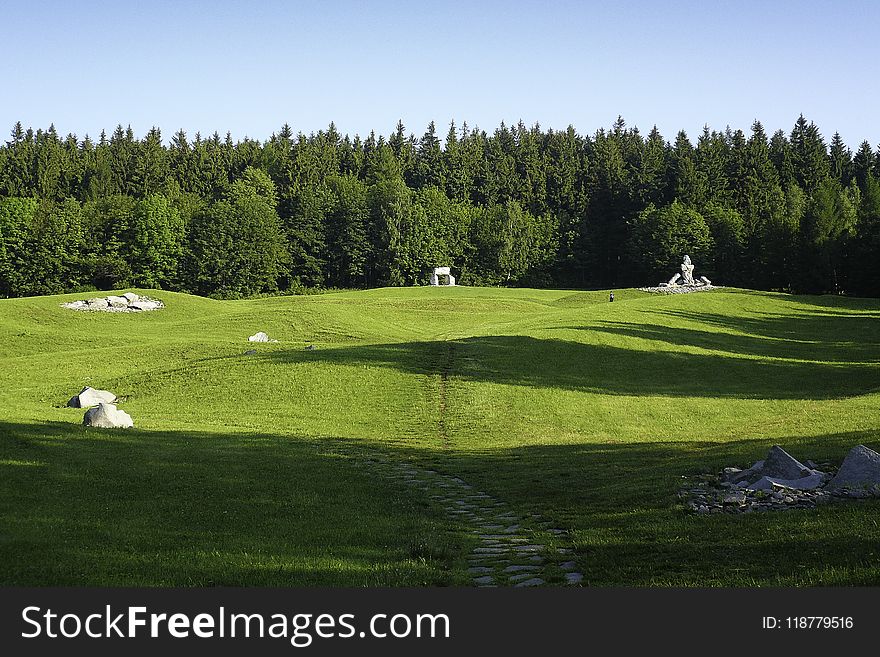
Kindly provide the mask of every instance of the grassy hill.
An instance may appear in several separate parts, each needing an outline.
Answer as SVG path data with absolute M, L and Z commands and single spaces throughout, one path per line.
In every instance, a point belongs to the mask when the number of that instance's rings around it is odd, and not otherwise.
M 0 584 L 216 585 L 468 585 L 465 557 L 476 540 L 466 527 L 448 517 L 429 494 L 372 468 L 370 463 L 412 463 L 460 478 L 523 513 L 537 514 L 571 533 L 574 557 L 587 585 L 775 585 L 880 584 L 880 529 L 874 500 L 782 513 L 698 516 L 685 511 L 676 497 L 684 476 L 754 462 L 777 442 L 801 459 L 840 461 L 855 443 L 880 448 L 880 301 L 831 297 L 801 297 L 734 290 L 662 297 L 624 289 L 608 304 L 607 293 L 467 288 L 403 288 L 260 300 L 218 301 L 159 291 L 142 291 L 166 301 L 167 309 L 145 314 L 76 313 L 59 306 L 84 294 L 0 301 Z M 105 431 L 81 428 L 82 411 L 63 407 L 84 385 L 113 390 L 136 422 L 134 431 Z M 260 329 L 281 342 L 249 345 L 246 337 Z

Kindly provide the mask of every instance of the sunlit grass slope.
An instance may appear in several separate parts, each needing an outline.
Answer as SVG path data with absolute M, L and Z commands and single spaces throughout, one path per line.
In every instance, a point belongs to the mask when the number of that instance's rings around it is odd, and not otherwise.
M 704 517 L 687 514 L 676 502 L 682 476 L 754 461 L 777 442 L 800 458 L 839 460 L 854 443 L 880 447 L 880 301 L 829 297 L 798 297 L 735 290 L 665 297 L 618 289 L 614 304 L 601 292 L 451 288 L 412 288 L 240 301 L 218 301 L 154 290 L 168 308 L 145 314 L 75 313 L 59 306 L 76 295 L 0 301 L 0 582 L 11 584 L 453 585 L 467 583 L 465 556 L 473 540 L 424 495 L 373 474 L 362 462 L 370 454 L 422 464 L 459 476 L 521 510 L 534 512 L 573 532 L 579 567 L 587 584 L 742 585 L 880 584 L 880 504 L 868 502 L 780 514 Z M 80 412 L 63 406 L 85 384 L 113 390 L 138 429 L 117 433 L 83 429 Z M 281 342 L 249 345 L 246 337 L 260 329 Z

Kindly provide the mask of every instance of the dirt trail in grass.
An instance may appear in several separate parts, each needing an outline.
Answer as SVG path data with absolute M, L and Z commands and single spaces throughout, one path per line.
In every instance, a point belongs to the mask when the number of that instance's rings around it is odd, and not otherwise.
M 448 379 L 454 367 L 456 352 L 456 346 L 454 342 L 446 342 L 446 348 L 445 359 L 440 368 L 439 379 L 439 412 L 438 416 L 439 436 L 443 450 L 449 448 L 449 437 L 446 424 L 447 406 L 447 397 Z
M 578 585 L 583 583 L 583 576 L 577 569 L 567 531 L 552 526 L 538 515 L 518 513 L 507 504 L 473 487 L 460 478 L 417 466 L 411 463 L 367 458 L 366 463 L 376 469 L 382 476 L 402 481 L 411 487 L 420 489 L 426 493 L 433 504 L 439 505 L 452 520 L 477 537 L 478 541 L 468 556 L 468 572 L 474 585 L 480 587 L 512 586 L 521 587 L 568 584 Z

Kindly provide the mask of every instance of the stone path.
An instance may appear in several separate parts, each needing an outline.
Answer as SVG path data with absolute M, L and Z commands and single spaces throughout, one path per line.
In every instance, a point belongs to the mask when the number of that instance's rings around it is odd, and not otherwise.
M 573 553 L 566 530 L 551 526 L 535 514 L 526 515 L 518 513 L 503 502 L 484 492 L 475 489 L 460 478 L 440 473 L 411 464 L 368 459 L 366 463 L 378 468 L 385 474 L 402 480 L 409 485 L 427 492 L 432 502 L 441 506 L 450 517 L 464 525 L 477 537 L 478 543 L 468 556 L 469 570 L 474 586 L 483 587 L 505 586 L 528 587 L 560 584 L 578 585 L 583 583 L 583 574 L 577 571 L 576 562 L 570 559 Z

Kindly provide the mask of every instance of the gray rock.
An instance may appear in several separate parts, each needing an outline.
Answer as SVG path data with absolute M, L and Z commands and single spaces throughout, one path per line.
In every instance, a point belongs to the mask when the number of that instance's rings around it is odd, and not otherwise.
M 94 298 L 87 301 L 89 309 L 93 309 L 102 310 L 107 309 L 110 305 L 106 298 Z
M 81 392 L 74 396 L 68 401 L 67 406 L 74 408 L 87 408 L 104 403 L 112 404 L 117 400 L 117 396 L 111 392 L 92 388 L 87 386 L 81 390 Z
M 768 491 L 777 488 L 801 490 L 813 490 L 822 487 L 827 480 L 827 475 L 817 471 L 808 471 L 813 473 L 797 479 L 784 479 L 766 476 L 761 477 L 759 480 L 745 487 L 749 490 L 758 491 L 763 490 Z
M 475 584 L 480 585 L 486 585 L 494 583 L 494 578 L 491 576 L 481 576 L 483 577 L 478 577 L 473 580 Z
M 767 456 L 761 469 L 761 475 L 769 477 L 790 480 L 798 479 L 813 473 L 810 469 L 789 454 L 779 446 L 773 446 L 769 451 Z
M 493 573 L 494 569 L 490 567 L 480 566 L 476 566 L 468 568 L 468 573 L 474 575 L 483 575 L 489 573 Z
M 545 581 L 543 579 L 535 577 L 515 584 L 515 587 L 527 587 L 540 586 L 545 584 Z
M 507 567 L 502 571 L 505 573 L 530 572 L 535 572 L 540 570 L 540 566 L 518 565 L 512 565 Z
M 115 404 L 105 403 L 101 403 L 97 407 L 91 408 L 84 414 L 83 425 L 101 428 L 129 428 L 133 427 L 133 421 L 129 414 L 116 408 Z
M 880 453 L 873 450 L 863 445 L 858 445 L 850 450 L 836 475 L 828 484 L 828 489 L 836 489 L 844 487 L 869 487 L 880 483 Z
M 570 572 L 565 574 L 566 583 L 570 585 L 579 584 L 583 579 L 583 574 L 576 572 Z

